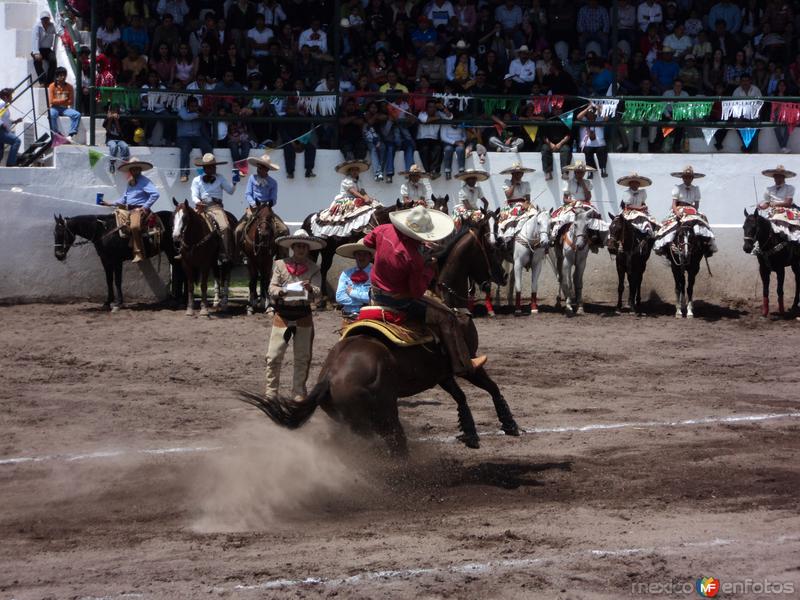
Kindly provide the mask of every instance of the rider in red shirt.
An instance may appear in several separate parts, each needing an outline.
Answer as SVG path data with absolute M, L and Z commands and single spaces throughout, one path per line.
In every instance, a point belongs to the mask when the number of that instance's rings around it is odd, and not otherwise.
M 365 246 L 376 249 L 372 273 L 372 299 L 374 304 L 398 309 L 439 329 L 442 341 L 450 357 L 453 371 L 457 375 L 469 374 L 486 363 L 487 356 L 472 358 L 465 339 L 463 329 L 455 312 L 441 303 L 424 296 L 434 275 L 435 258 L 425 259 L 422 253 L 422 244 L 439 241 L 445 238 L 453 231 L 454 225 L 452 219 L 443 213 L 418 206 L 412 209 L 399 211 L 390 214 L 392 223 L 376 227 L 362 240 Z

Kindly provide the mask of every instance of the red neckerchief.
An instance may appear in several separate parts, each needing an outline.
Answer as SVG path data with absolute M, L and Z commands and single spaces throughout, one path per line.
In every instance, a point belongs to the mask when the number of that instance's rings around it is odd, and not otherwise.
M 287 261 L 285 264 L 288 272 L 293 276 L 297 277 L 301 276 L 308 271 L 308 265 L 305 263 L 301 263 L 291 262 Z
M 351 274 L 350 278 L 353 283 L 359 284 L 367 282 L 369 279 L 369 274 L 363 270 L 359 269 Z

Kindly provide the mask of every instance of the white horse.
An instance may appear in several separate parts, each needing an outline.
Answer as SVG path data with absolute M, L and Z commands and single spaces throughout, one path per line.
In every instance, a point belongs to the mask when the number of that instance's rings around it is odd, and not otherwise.
M 591 209 L 576 208 L 573 220 L 555 241 L 555 252 L 551 254 L 554 268 L 559 281 L 559 295 L 556 306 L 560 305 L 561 297 L 564 297 L 567 314 L 573 313 L 573 303 L 576 307 L 575 314 L 584 314 L 582 294 L 584 272 L 590 248 L 588 235 Z
M 515 314 L 521 314 L 521 301 L 522 275 L 523 269 L 531 269 L 531 314 L 538 314 L 538 281 L 543 263 L 550 243 L 550 211 L 542 210 L 524 221 L 514 239 L 513 260 L 513 266 L 515 297 Z

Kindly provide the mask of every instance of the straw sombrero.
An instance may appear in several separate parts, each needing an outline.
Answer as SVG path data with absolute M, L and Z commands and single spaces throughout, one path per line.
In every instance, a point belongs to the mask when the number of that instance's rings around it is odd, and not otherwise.
M 700 178 L 705 177 L 705 174 L 697 172 L 695 172 L 692 166 L 686 166 L 683 171 L 677 172 L 671 172 L 670 175 L 674 177 L 681 178 L 687 175 L 693 176 L 695 178 Z
M 641 188 L 642 187 L 646 187 L 652 185 L 652 180 L 647 177 L 639 175 L 637 173 L 633 173 L 630 175 L 624 176 L 617 179 L 617 184 L 624 186 L 629 186 L 631 182 L 638 181 Z
M 275 240 L 278 245 L 285 248 L 291 248 L 292 244 L 299 243 L 308 245 L 310 250 L 320 250 L 326 246 L 326 242 L 322 239 L 318 237 L 309 235 L 308 232 L 303 229 L 298 229 L 294 234 L 280 237 Z
M 518 160 L 509 167 L 500 171 L 500 174 L 512 174 L 516 172 L 529 173 L 535 172 L 535 169 L 533 168 L 524 167 Z
M 134 157 L 132 157 L 120 165 L 117 169 L 118 171 L 125 172 L 131 168 L 138 167 L 143 171 L 149 170 L 153 168 L 153 164 L 139 159 Z
M 356 252 L 367 252 L 374 256 L 375 250 L 364 245 L 363 238 L 357 242 L 353 243 L 344 244 L 336 249 L 336 254 L 345 258 L 354 259 Z
M 485 171 L 478 169 L 468 169 L 455 175 L 454 177 L 459 180 L 466 181 L 466 179 L 474 177 L 479 181 L 485 181 L 489 178 L 489 174 Z
M 223 165 L 228 163 L 224 161 L 217 161 L 213 153 L 205 153 L 201 158 L 194 161 L 195 166 L 201 167 L 217 165 Z
M 773 177 L 777 175 L 783 175 L 786 179 L 791 178 L 796 176 L 795 172 L 785 169 L 783 165 L 779 165 L 776 169 L 769 169 L 762 171 L 762 175 L 769 177 Z
M 396 211 L 389 214 L 392 223 L 399 232 L 413 239 L 424 242 L 434 242 L 444 239 L 454 231 L 454 221 L 450 216 L 440 211 L 428 209 L 422 206 L 418 206 L 411 209 Z
M 576 160 L 574 163 L 564 168 L 565 171 L 596 171 L 596 169 L 587 165 L 581 160 Z
M 418 175 L 422 177 L 427 177 L 430 175 L 417 164 L 413 164 L 407 171 L 400 171 L 398 174 L 402 176 Z
M 357 168 L 361 172 L 366 172 L 369 168 L 369 164 L 362 160 L 356 159 L 354 160 L 347 160 L 339 164 L 335 168 L 336 172 L 342 174 L 346 174 L 349 170 L 353 168 Z
M 258 167 L 258 166 L 262 166 L 270 170 L 280 170 L 279 166 L 271 161 L 269 154 L 264 153 L 261 157 L 249 157 L 247 160 L 248 164 Z

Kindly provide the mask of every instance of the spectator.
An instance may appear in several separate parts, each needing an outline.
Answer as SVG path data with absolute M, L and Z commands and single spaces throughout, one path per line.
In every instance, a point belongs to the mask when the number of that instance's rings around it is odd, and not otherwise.
M 391 63 L 387 51 L 382 48 L 375 52 L 372 59 L 369 61 L 368 70 L 371 82 L 376 85 L 380 86 L 387 82 L 387 73 L 391 67 Z
M 493 50 L 489 50 L 485 55 L 482 63 L 479 67 L 486 73 L 486 85 L 494 91 L 500 91 L 507 71 L 503 64 L 499 60 L 497 53 Z
M 288 178 L 293 180 L 295 171 L 296 157 L 297 153 L 304 153 L 304 160 L 305 178 L 315 178 L 314 168 L 315 164 L 316 148 L 308 124 L 304 123 L 292 122 L 290 118 L 300 116 L 296 100 L 292 99 L 286 103 L 285 107 L 287 119 L 281 122 L 278 128 L 284 151 L 284 159 Z
M 663 20 L 662 6 L 654 0 L 646 0 L 639 5 L 637 11 L 637 19 L 640 28 L 643 32 L 647 31 L 648 27 L 653 24 L 660 24 Z
M 572 162 L 572 137 L 570 128 L 566 127 L 560 120 L 547 125 L 544 130 L 544 138 L 541 150 L 542 167 L 545 175 L 545 180 L 552 180 L 554 167 L 553 154 L 558 152 L 560 171 L 561 171 Z
M 256 10 L 265 16 L 265 22 L 270 28 L 274 29 L 278 28 L 281 24 L 287 20 L 287 16 L 279 2 L 276 0 L 265 0 L 257 4 Z
M 328 50 L 327 40 L 327 36 L 325 32 L 321 30 L 321 23 L 320 19 L 316 17 L 312 19 L 310 28 L 303 31 L 300 35 L 298 41 L 298 47 L 308 46 L 313 49 L 317 49 L 321 54 L 327 54 Z
M 70 119 L 70 129 L 67 135 L 67 139 L 71 142 L 77 133 L 80 123 L 81 117 L 81 113 L 73 108 L 75 99 L 73 86 L 66 81 L 67 72 L 64 67 L 57 67 L 54 74 L 55 80 L 48 86 L 48 98 L 50 106 L 49 113 L 51 129 L 54 133 L 63 136 L 59 128 L 58 117 L 65 116 Z
M 473 78 L 477 70 L 476 60 L 469 55 L 469 46 L 464 39 L 458 41 L 454 47 L 454 52 L 447 58 L 445 67 L 447 80 L 456 82 L 460 85 Z
M 232 161 L 234 166 L 248 157 L 251 147 L 252 133 L 247 121 L 242 114 L 242 108 L 240 100 L 234 99 L 231 104 L 231 118 L 228 123 L 227 138 L 228 147 L 231 153 Z
M 602 54 L 605 55 L 608 47 L 609 17 L 606 8 L 598 5 L 598 0 L 588 0 L 588 4 L 581 7 L 578 12 L 577 23 L 577 30 L 579 34 L 579 46 L 584 50 L 590 41 L 594 41 L 600 44 Z
M 316 84 L 320 80 L 321 71 L 320 64 L 317 58 L 312 53 L 310 45 L 303 45 L 301 49 L 299 56 L 296 57 L 292 72 L 295 77 L 303 81 L 306 88 Z
M 134 48 L 139 54 L 146 55 L 149 49 L 149 34 L 140 15 L 133 15 L 130 20 L 130 25 L 124 28 L 122 32 L 121 39 L 125 45 L 129 52 Z
M 581 148 L 585 154 L 586 160 L 586 164 L 597 169 L 599 164 L 599 169 L 603 178 L 608 176 L 607 170 L 608 150 L 605 139 L 605 128 L 590 125 L 580 127 Z M 577 120 L 585 120 L 593 123 L 600 120 L 594 105 L 590 104 L 587 108 L 580 112 L 577 116 Z M 592 171 L 587 176 L 590 180 L 592 177 Z
M 737 85 L 743 75 L 751 76 L 751 68 L 746 63 L 745 53 L 741 50 L 736 52 L 735 58 L 732 64 L 728 65 L 725 71 L 725 84 L 732 87 Z
M 790 153 L 791 151 L 789 145 L 790 133 L 786 125 L 779 125 L 774 128 L 776 139 L 780 148 L 780 151 L 784 153 Z M 780 98 L 788 95 L 788 88 L 786 80 L 778 80 L 776 90 L 772 96 Z
M 216 81 L 218 68 L 218 54 L 213 51 L 212 46 L 208 40 L 204 40 L 200 45 L 200 50 L 197 59 L 197 73 L 205 75 L 208 80 L 212 82 Z
M 378 102 L 372 101 L 367 104 L 367 109 L 364 116 L 365 124 L 363 132 L 365 142 L 370 155 L 370 159 L 374 174 L 375 181 L 384 181 L 383 168 L 385 161 L 385 148 L 382 137 L 379 133 L 382 129 L 387 120 L 387 115 L 379 110 Z
M 681 153 L 684 137 L 684 128 L 680 127 L 675 127 L 670 135 L 665 137 L 663 147 L 663 152 L 674 152 Z M 673 82 L 672 88 L 667 90 L 663 94 L 664 97 L 672 98 L 681 97 L 689 97 L 688 93 L 683 88 L 683 82 L 680 78 L 676 78 Z M 665 108 L 664 113 L 667 120 L 672 120 L 673 110 L 672 104 L 668 103 Z
M 514 119 L 514 115 L 506 110 L 502 119 L 495 115 L 491 116 L 494 122 L 497 135 L 490 135 L 489 140 L 489 145 L 499 152 L 519 152 L 524 144 L 524 140 L 521 134 L 516 127 L 509 126 L 508 123 Z
M 440 136 L 443 146 L 443 164 L 445 172 L 445 179 L 450 180 L 452 176 L 452 171 L 453 155 L 455 154 L 457 161 L 458 173 L 462 173 L 465 169 L 465 153 L 466 135 L 464 126 L 460 124 L 447 123 L 440 126 Z
M 9 145 L 9 153 L 6 165 L 8 167 L 13 167 L 17 165 L 17 156 L 21 141 L 19 137 L 14 134 L 14 126 L 22 121 L 22 117 L 12 121 L 10 114 L 10 108 L 13 96 L 13 88 L 5 88 L 0 91 L 0 161 L 2 161 L 5 151 L 5 146 Z
M 151 48 L 157 48 L 162 44 L 166 44 L 169 48 L 173 56 L 177 55 L 181 43 L 182 31 L 176 26 L 171 14 L 168 13 L 163 16 L 162 21 L 154 30 L 151 43 Z
M 613 82 L 613 74 L 606 64 L 602 59 L 597 58 L 589 65 L 590 87 L 591 91 L 594 96 L 605 96 Z
M 274 36 L 273 31 L 267 27 L 264 15 L 258 12 L 255 19 L 255 26 L 247 31 L 247 40 L 251 53 L 259 60 L 265 59 L 268 55 L 269 42 Z
M 366 143 L 364 139 L 364 129 L 365 121 L 353 98 L 349 98 L 345 101 L 342 112 L 339 118 L 339 140 L 340 148 L 345 160 L 364 159 L 366 155 L 367 151 Z
M 110 158 L 109 163 L 109 169 L 112 174 L 116 172 L 116 162 L 118 158 L 126 162 L 130 156 L 130 152 L 122 122 L 120 118 L 120 110 L 119 106 L 114 106 L 109 108 L 106 118 L 102 125 L 106 133 L 106 145 L 109 151 Z
M 545 78 L 551 71 L 552 65 L 556 62 L 553 58 L 552 52 L 548 47 L 542 50 L 540 59 L 536 61 L 536 81 L 543 82 Z
M 218 48 L 219 41 L 219 37 L 217 29 L 217 20 L 214 11 L 208 11 L 205 16 L 203 25 L 198 29 L 192 32 L 189 36 L 189 42 L 193 55 L 198 56 L 203 42 L 206 42 L 214 48 Z
M 727 31 L 734 35 L 740 31 L 742 22 L 742 17 L 741 8 L 727 0 L 723 0 L 712 6 L 708 14 L 708 23 L 716 23 L 720 20 L 725 22 Z
M 683 83 L 683 87 L 689 95 L 697 95 L 702 90 L 702 76 L 696 65 L 696 61 L 693 54 L 689 54 L 685 56 L 683 68 L 679 71 L 678 77 Z
M 550 0 L 548 12 L 549 23 L 547 28 L 551 42 L 557 40 L 566 40 L 572 47 L 577 39 L 575 28 L 575 3 L 561 0 Z
M 417 19 L 418 26 L 411 32 L 410 36 L 413 46 L 417 49 L 417 53 L 420 54 L 425 47 L 431 43 L 435 45 L 437 38 L 436 30 L 432 28 L 430 20 L 426 16 L 422 15 Z
M 496 22 L 498 22 L 506 33 L 512 32 L 522 24 L 523 13 L 521 8 L 516 4 L 515 0 L 505 0 L 505 2 L 496 8 L 494 16 Z
M 418 114 L 419 125 L 417 132 L 417 147 L 424 170 L 430 174 L 431 179 L 439 178 L 442 162 L 442 144 L 440 137 L 441 121 L 452 121 L 453 115 L 441 100 L 427 99 L 425 110 Z
M 413 136 L 409 128 L 416 122 L 416 118 L 410 111 L 410 107 L 405 98 L 395 98 L 393 102 L 388 105 L 388 118 L 381 132 L 385 145 L 384 175 L 386 183 L 392 183 L 392 178 L 394 174 L 394 153 L 399 149 L 403 151 L 405 169 L 408 170 L 414 164 L 414 152 L 415 148 Z
M 664 45 L 671 47 L 674 51 L 676 60 L 682 60 L 685 54 L 686 54 L 692 50 L 693 44 L 691 39 L 685 32 L 684 24 L 677 24 L 673 32 L 664 39 Z
M 248 0 L 235 0 L 227 7 L 226 21 L 233 42 L 236 43 L 242 53 L 246 47 L 248 32 L 251 28 L 254 22 L 258 24 L 258 18 L 262 19 L 262 24 L 265 22 L 262 15 L 256 12 L 254 4 Z
M 46 11 L 40 14 L 40 20 L 33 26 L 32 35 L 32 54 L 34 67 L 41 86 L 46 87 L 54 81 L 57 64 L 54 49 L 57 33 L 54 24 L 51 22 L 50 13 Z
M 651 68 L 652 77 L 655 90 L 660 93 L 672 87 L 673 81 L 677 76 L 680 69 L 678 63 L 673 60 L 674 54 L 672 49 L 668 46 L 664 46 L 661 50 L 659 57 L 653 64 Z
M 161 81 L 170 86 L 172 85 L 175 79 L 176 62 L 172 55 L 170 48 L 166 43 L 162 43 L 158 47 L 156 56 L 150 65 L 150 70 L 155 71 L 158 75 Z
M 563 69 L 559 60 L 554 60 L 550 67 L 549 73 L 545 75 L 542 81 L 543 87 L 548 94 L 567 95 L 575 95 L 579 92 L 574 81 Z
M 707 32 L 703 31 L 700 31 L 697 36 L 691 54 L 693 54 L 698 62 L 704 62 L 711 57 L 713 50 L 711 43 L 708 38 Z
M 138 46 L 134 45 L 129 48 L 127 56 L 122 61 L 122 70 L 130 73 L 136 85 L 140 85 L 142 82 L 138 81 L 140 76 L 144 74 L 148 69 L 148 62 L 146 56 L 140 54 Z
M 148 90 L 142 97 L 142 104 L 144 112 L 156 115 L 164 115 L 168 112 L 163 101 L 157 93 L 152 93 L 152 98 L 150 90 L 159 91 L 167 89 L 161 82 L 157 71 L 149 71 L 147 84 L 141 87 L 144 90 Z M 157 146 L 159 141 L 160 142 L 166 138 L 168 145 L 174 143 L 175 137 L 175 124 L 173 120 L 159 119 L 145 119 L 145 134 L 147 142 L 150 146 Z
M 197 73 L 198 61 L 192 55 L 189 45 L 183 42 L 179 47 L 175 67 L 175 81 L 185 87 L 196 79 Z
M 530 52 L 528 47 L 524 45 L 517 50 L 517 57 L 510 63 L 506 77 L 506 79 L 511 79 L 514 85 L 515 90 L 519 93 L 524 94 L 529 92 L 531 85 L 534 81 L 536 76 L 536 63 L 530 59 Z
M 459 31 L 460 34 L 471 34 L 475 28 L 477 21 L 477 14 L 474 4 L 465 0 L 456 0 L 454 7 L 455 14 L 457 19 Z
M 436 54 L 436 45 L 432 43 L 427 43 L 424 48 L 424 56 L 418 62 L 416 78 L 419 79 L 424 75 L 428 80 L 432 86 L 438 86 L 443 84 L 446 78 L 446 72 L 445 61 Z
M 179 26 L 182 26 L 185 18 L 190 12 L 189 6 L 187 4 L 186 0 L 159 0 L 156 9 L 157 14 L 163 19 L 169 14 L 174 23 Z
M 177 143 L 180 149 L 180 182 L 187 182 L 189 177 L 189 161 L 191 150 L 195 148 L 200 148 L 202 154 L 210 153 L 213 149 L 208 137 L 204 121 L 200 121 L 201 115 L 198 99 L 193 96 L 188 98 L 186 106 L 180 108 L 178 112 L 179 119 L 176 127 Z
M 456 16 L 454 8 L 452 4 L 449 0 L 433 0 L 428 7 L 425 15 L 430 21 L 433 28 L 437 28 L 440 26 L 448 26 L 452 18 Z
M 638 40 L 637 29 L 637 9 L 631 4 L 629 0 L 619 0 L 617 11 L 618 39 L 626 41 L 632 49 Z
M 728 31 L 724 20 L 721 19 L 715 22 L 715 29 L 711 36 L 711 45 L 714 50 L 719 49 L 722 51 L 723 57 L 727 58 L 735 55 L 738 48 L 736 41 L 733 35 Z
M 397 73 L 394 69 L 387 71 L 387 82 L 380 86 L 379 91 L 383 94 L 390 92 L 395 92 L 408 93 L 409 91 L 406 85 L 399 82 Z
M 98 28 L 97 33 L 97 42 L 99 49 L 103 50 L 109 45 L 121 39 L 121 34 L 120 30 L 116 25 L 114 15 L 110 15 L 106 17 L 103 27 Z

